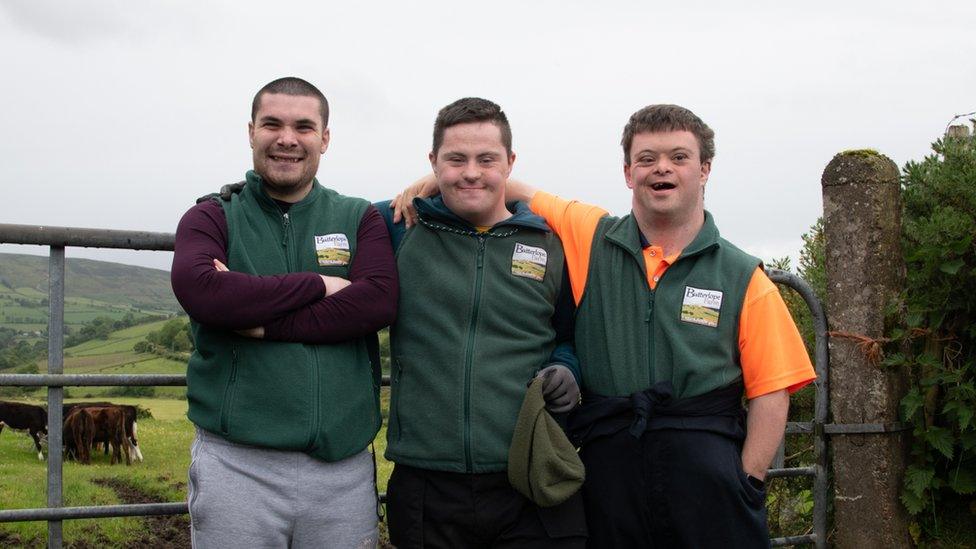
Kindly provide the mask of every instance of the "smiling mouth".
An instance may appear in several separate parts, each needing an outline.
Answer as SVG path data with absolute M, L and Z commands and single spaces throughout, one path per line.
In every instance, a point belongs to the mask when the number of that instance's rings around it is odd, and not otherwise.
M 303 158 L 293 157 L 284 157 L 272 155 L 268 156 L 274 161 L 279 162 L 292 163 L 296 163 L 300 162 Z
M 676 187 L 673 183 L 665 182 L 660 182 L 658 183 L 653 183 L 650 185 L 652 189 L 656 191 L 673 189 Z

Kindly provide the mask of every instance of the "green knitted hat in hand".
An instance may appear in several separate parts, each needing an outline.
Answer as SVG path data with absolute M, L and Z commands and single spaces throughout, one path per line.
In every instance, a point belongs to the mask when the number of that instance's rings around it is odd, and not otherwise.
M 558 424 L 545 409 L 545 403 L 542 393 L 543 378 L 536 378 L 529 387 L 517 419 L 509 452 L 508 463 L 508 478 L 514 488 L 540 507 L 550 507 L 560 504 L 576 493 L 583 483 L 585 475 L 584 467 L 574 447 Z

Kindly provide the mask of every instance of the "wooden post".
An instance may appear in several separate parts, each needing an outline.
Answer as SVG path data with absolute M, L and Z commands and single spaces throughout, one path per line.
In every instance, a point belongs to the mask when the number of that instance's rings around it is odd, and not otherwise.
M 830 330 L 876 339 L 884 337 L 886 324 L 885 308 L 903 287 L 905 269 L 900 243 L 900 193 L 898 168 L 890 159 L 872 150 L 841 152 L 827 166 L 822 177 L 826 247 L 827 293 L 826 307 Z M 899 499 L 907 458 L 907 431 L 890 433 L 836 434 L 830 440 L 833 452 L 835 545 L 842 548 L 911 547 L 907 514 Z M 835 424 L 893 424 L 899 421 L 898 407 L 906 389 L 904 374 L 884 369 L 869 357 L 853 338 L 835 336 L 830 339 L 830 406 Z

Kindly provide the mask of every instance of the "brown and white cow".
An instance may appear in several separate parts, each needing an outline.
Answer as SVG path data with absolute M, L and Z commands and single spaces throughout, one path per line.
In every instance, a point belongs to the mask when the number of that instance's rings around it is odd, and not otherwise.
M 63 417 L 66 418 L 70 411 L 77 407 L 107 407 L 105 406 L 117 407 L 123 410 L 125 417 L 124 423 L 125 429 L 125 437 L 129 448 L 129 452 L 133 458 L 141 462 L 143 461 L 143 455 L 138 444 L 137 433 L 137 411 L 135 406 L 129 405 L 119 405 L 104 401 L 102 402 L 86 402 L 68 403 L 63 405 Z M 109 440 L 96 437 L 95 443 L 103 443 L 106 456 L 109 451 Z
M 27 430 L 34 441 L 39 461 L 44 459 L 41 447 L 40 434 L 47 435 L 47 413 L 45 409 L 39 406 L 5 401 L 0 401 L 0 433 L 4 426 L 19 430 Z

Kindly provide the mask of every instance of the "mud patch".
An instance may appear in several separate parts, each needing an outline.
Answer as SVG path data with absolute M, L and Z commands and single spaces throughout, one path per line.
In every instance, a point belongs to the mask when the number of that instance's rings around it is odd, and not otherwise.
M 123 547 L 130 548 L 142 548 L 149 547 L 165 549 L 177 549 L 190 548 L 190 523 L 188 515 L 172 515 L 170 516 L 147 516 L 142 518 L 146 527 L 142 535 L 127 542 Z M 113 478 L 104 478 L 91 481 L 96 484 L 110 488 L 114 491 L 122 502 L 126 504 L 151 503 L 164 503 L 164 500 L 154 495 L 146 493 L 119 479 Z M 76 546 L 72 544 L 70 547 L 87 548 L 87 544 Z
M 20 536 L 18 535 L 0 530 L 0 547 L 19 547 L 23 546 L 23 542 Z

